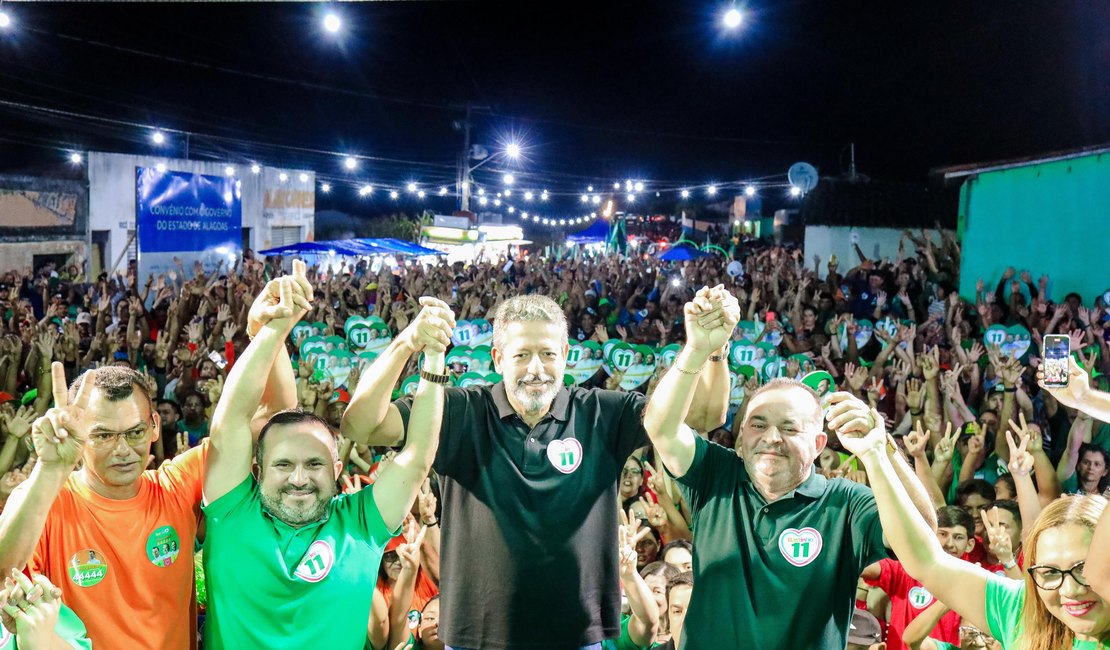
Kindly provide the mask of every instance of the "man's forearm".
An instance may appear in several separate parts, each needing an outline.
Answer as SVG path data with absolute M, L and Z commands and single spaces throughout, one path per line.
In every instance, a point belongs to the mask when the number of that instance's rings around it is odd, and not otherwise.
M 946 499 L 929 464 L 927 457 L 924 453 L 914 458 L 913 469 L 916 477 L 920 483 L 925 489 L 934 508 L 940 508 L 946 506 Z
M 1015 393 L 1010 391 L 1010 387 L 1006 387 L 1006 392 L 1004 393 L 1003 404 L 999 418 L 999 427 L 995 437 L 995 454 L 1005 462 L 1008 463 L 1010 459 L 1009 449 L 1005 435 L 1005 432 L 1010 428 L 1009 423 L 1011 419 L 1015 419 Z
M 887 451 L 897 476 L 913 504 L 934 533 L 937 526 L 935 507 L 929 493 L 922 482 L 916 475 L 914 470 L 898 451 L 891 449 L 887 446 Z
M 684 422 L 691 428 L 702 433 L 707 433 L 719 427 L 726 421 L 729 403 L 729 380 L 726 347 L 725 352 L 717 351 L 723 358 L 717 361 L 708 361 L 698 381 L 698 385 L 690 407 L 690 411 Z
M 1036 477 L 1038 489 L 1043 501 L 1046 503 L 1053 500 L 1061 495 L 1062 489 L 1060 482 L 1050 460 L 1043 450 L 1032 454 L 1034 459 L 1034 473 Z
M 1091 542 L 1090 551 L 1085 568 L 1085 574 L 1092 589 L 1105 599 L 1110 599 L 1110 508 L 1106 508 L 1100 517 Z
M 864 464 L 880 515 L 885 539 L 911 576 L 922 576 L 935 558 L 935 515 L 930 519 L 922 519 L 920 509 L 897 469 L 897 462 L 887 450 L 874 449 L 858 457 Z M 933 539 L 933 545 L 927 542 Z
M 655 632 L 660 618 L 659 608 L 654 596 L 646 583 L 638 573 L 633 571 L 628 575 L 622 575 L 621 579 L 629 604 L 632 616 L 628 626 L 629 635 L 636 646 L 647 646 L 654 641 Z
M 687 345 L 680 351 L 671 367 L 659 382 L 644 411 L 644 426 L 653 444 L 662 456 L 669 469 L 676 475 L 684 474 L 692 457 L 686 459 L 681 452 L 679 438 L 680 428 L 687 416 L 697 382 L 694 375 L 707 362 L 709 354 L 693 350 Z
M 0 568 L 6 576 L 10 569 L 23 570 L 30 559 L 42 533 L 51 507 L 69 475 L 69 470 L 46 469 L 41 463 L 36 463 L 28 479 L 7 501 L 0 519 Z
M 411 348 L 396 338 L 363 374 L 342 419 L 341 431 L 344 436 L 360 444 L 368 444 L 375 431 L 383 422 L 388 412 L 394 386 L 397 382 L 412 352 Z

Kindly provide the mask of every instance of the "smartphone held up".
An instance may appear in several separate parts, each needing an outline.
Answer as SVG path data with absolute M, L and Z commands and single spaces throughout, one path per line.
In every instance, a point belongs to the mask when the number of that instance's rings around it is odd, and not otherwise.
M 1044 336 L 1042 362 L 1044 377 L 1044 385 L 1050 387 L 1064 387 L 1068 385 L 1070 349 L 1070 338 L 1066 335 L 1053 334 Z

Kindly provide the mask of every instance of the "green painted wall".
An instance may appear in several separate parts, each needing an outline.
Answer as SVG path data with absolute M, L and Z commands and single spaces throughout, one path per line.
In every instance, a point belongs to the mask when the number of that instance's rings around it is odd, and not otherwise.
M 960 293 L 966 298 L 974 295 L 977 278 L 983 278 L 992 291 L 1006 268 L 1029 269 L 1035 280 L 1043 273 L 1049 275 L 1048 293 L 1052 300 L 1061 301 L 1068 292 L 1078 292 L 1087 306 L 1092 305 L 1096 296 L 1110 289 L 1110 154 L 1106 153 L 982 174 L 965 182 L 961 190 L 959 224 L 962 246 Z

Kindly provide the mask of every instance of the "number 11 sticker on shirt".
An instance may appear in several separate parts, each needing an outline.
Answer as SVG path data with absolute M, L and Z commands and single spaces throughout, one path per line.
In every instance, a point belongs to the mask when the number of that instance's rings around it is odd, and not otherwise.
M 571 474 L 581 465 L 583 448 L 580 442 L 574 438 L 569 438 L 562 440 L 556 440 L 549 443 L 546 451 L 549 462 L 560 472 L 564 474 Z
M 174 563 L 178 556 L 180 549 L 180 541 L 175 529 L 171 526 L 161 526 L 150 533 L 146 545 L 148 559 L 158 567 L 169 567 Z
M 783 531 L 780 535 L 778 543 L 780 551 L 785 559 L 792 564 L 799 567 L 807 565 L 815 560 L 822 550 L 823 542 L 820 532 L 812 528 L 807 527 L 800 530 L 791 528 Z

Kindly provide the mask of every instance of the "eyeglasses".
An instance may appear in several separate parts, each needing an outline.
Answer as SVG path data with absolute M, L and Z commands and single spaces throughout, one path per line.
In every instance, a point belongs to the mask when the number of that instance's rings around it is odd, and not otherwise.
M 624 467 L 621 472 L 622 476 L 643 476 L 643 468 L 632 468 Z
M 147 442 L 153 428 L 151 424 L 145 424 L 138 428 L 123 432 L 99 432 L 88 435 L 88 443 L 90 447 L 98 449 L 104 449 L 111 448 L 117 445 L 119 438 L 123 438 L 128 446 L 135 446 Z
M 1057 590 L 1063 585 L 1064 577 L 1070 575 L 1075 582 L 1082 586 L 1089 586 L 1084 574 L 1085 566 L 1085 561 L 1081 561 L 1066 570 L 1055 567 L 1043 565 L 1031 566 L 1028 571 L 1034 582 L 1039 588 L 1047 590 Z

